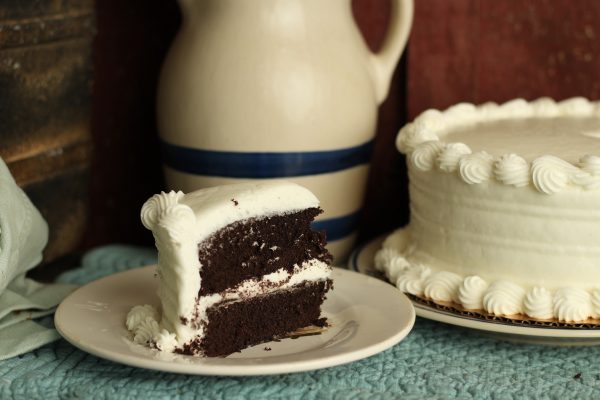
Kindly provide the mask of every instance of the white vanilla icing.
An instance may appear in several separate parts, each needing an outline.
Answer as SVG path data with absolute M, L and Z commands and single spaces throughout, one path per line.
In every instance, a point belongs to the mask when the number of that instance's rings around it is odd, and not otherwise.
M 557 157 L 549 155 L 544 155 L 532 161 L 532 180 L 535 187 L 541 192 L 548 194 L 553 194 L 563 190 L 569 183 L 569 178 L 578 172 L 576 167 Z
M 423 293 L 425 297 L 437 301 L 452 302 L 458 302 L 458 288 L 462 281 L 461 277 L 453 273 L 445 271 L 439 271 L 428 276 L 423 283 Z
M 401 254 L 399 250 L 393 247 L 387 247 L 382 249 L 376 254 L 375 259 L 375 269 L 382 271 L 386 268 L 386 273 L 390 269 L 389 267 L 392 261 L 400 258 L 400 254 Z
M 514 283 L 507 281 L 494 281 L 486 291 L 483 297 L 483 304 L 484 310 L 495 315 L 508 316 L 519 314 L 523 312 L 523 308 L 522 306 L 525 295 L 524 289 L 520 286 Z
M 581 169 L 589 173 L 594 176 L 600 176 L 600 156 L 588 155 L 582 157 L 579 161 L 579 165 Z
M 463 156 L 459 161 L 459 172 L 464 181 L 469 184 L 477 184 L 489 180 L 492 175 L 493 163 L 493 157 L 484 151 L 478 152 Z
M 429 275 L 431 273 L 430 269 L 419 264 L 415 264 L 400 273 L 396 282 L 396 286 L 402 291 L 418 296 L 423 294 L 424 284 L 425 280 Z
M 153 196 L 142 207 L 141 218 L 145 227 L 152 231 L 159 254 L 157 271 L 160 279 L 158 294 L 161 302 L 162 317 L 156 325 L 148 321 L 158 319 L 146 308 L 134 308 L 128 317 L 128 326 L 135 334 L 134 340 L 139 343 L 151 341 L 156 348 L 170 351 L 189 342 L 195 337 L 203 335 L 202 329 L 182 322 L 205 318 L 206 308 L 198 307 L 196 303 L 201 284 L 199 273 L 202 267 L 198 258 L 198 245 L 217 231 L 236 221 L 296 212 L 305 209 L 319 206 L 318 199 L 308 190 L 293 183 L 281 181 L 271 181 L 258 183 L 246 183 L 209 188 L 186 194 L 179 192 L 162 193 Z M 287 284 L 277 285 L 289 289 L 289 282 L 326 279 L 331 269 L 318 260 L 309 260 L 308 264 L 300 266 L 298 277 L 292 277 Z M 267 281 L 288 278 L 281 272 L 264 277 Z
M 527 161 L 518 155 L 512 153 L 503 155 L 494 163 L 494 173 L 497 180 L 505 184 L 519 187 L 527 186 L 530 182 L 529 171 L 529 165 Z
M 162 329 L 154 334 L 152 341 L 154 345 L 158 350 L 171 352 L 175 350 L 178 346 L 177 338 L 175 334 L 170 332 L 165 329 Z
M 580 288 L 566 287 L 556 291 L 553 302 L 554 314 L 559 321 L 568 322 L 584 321 L 593 315 L 593 308 L 591 296 L 589 292 Z
M 400 256 L 400 252 L 395 248 L 389 248 L 383 249 L 377 253 L 375 260 L 375 268 L 385 272 L 386 276 L 391 282 L 395 282 L 401 273 L 411 265 L 408 262 L 405 258 Z
M 415 168 L 417 168 L 423 171 L 428 171 L 432 169 L 435 165 L 437 157 L 444 148 L 444 146 L 437 140 L 431 141 L 424 142 L 418 145 L 412 153 L 410 159 Z
M 550 291 L 543 287 L 535 286 L 526 295 L 524 299 L 523 308 L 524 313 L 529 316 L 538 319 L 550 319 L 554 317 L 553 304 L 553 297 Z
M 380 260 L 377 268 L 389 275 L 392 271 L 398 287 L 406 292 L 426 297 L 424 270 L 430 277 L 442 272 L 456 274 L 461 281 L 452 294 L 444 292 L 442 297 L 455 299 L 463 308 L 507 316 L 519 314 L 542 320 L 554 319 L 569 323 L 600 317 L 600 243 L 597 236 L 600 223 L 600 103 L 577 98 L 556 102 L 546 97 L 530 102 L 519 98 L 504 104 L 487 103 L 481 105 L 459 104 L 444 111 L 432 110 L 424 112 L 400 131 L 396 141 L 399 150 L 407 155 L 411 209 L 411 225 L 390 235 L 382 246 L 388 255 Z
M 543 193 L 552 194 L 571 186 L 571 176 L 581 170 L 589 171 L 590 166 L 581 165 L 580 159 L 588 154 L 591 149 L 598 149 L 600 138 L 600 103 L 588 101 L 582 98 L 573 98 L 557 103 L 550 99 L 543 98 L 529 103 L 519 98 L 501 105 L 489 103 L 478 106 L 470 104 L 460 104 L 443 111 L 426 111 L 401 130 L 396 141 L 398 149 L 411 157 L 414 151 L 425 142 L 439 142 L 440 146 L 429 144 L 427 155 L 417 154 L 422 162 L 415 166 L 424 171 L 431 152 L 437 151 L 437 162 L 440 169 L 451 174 L 457 169 L 460 158 L 466 154 L 484 151 L 493 156 L 486 162 L 494 166 L 493 175 L 497 181 L 510 185 L 523 186 L 523 161 L 533 164 L 527 170 L 527 177 L 531 176 L 534 165 L 538 165 L 535 187 Z M 495 165 L 504 155 L 515 153 L 520 158 L 507 165 Z M 566 163 L 553 163 L 548 158 L 536 163 L 536 158 L 543 158 L 548 156 L 558 157 Z M 519 173 L 515 176 L 511 174 L 513 168 Z
M 442 150 L 439 154 L 437 158 L 437 164 L 440 170 L 447 172 L 454 172 L 458 167 L 459 162 L 462 157 L 467 155 L 471 153 L 469 147 L 462 143 L 448 143 Z
M 483 297 L 489 285 L 483 279 L 478 276 L 467 276 L 460 284 L 457 292 L 458 296 L 458 303 L 461 304 L 464 309 L 469 310 L 483 310 Z
M 408 125 L 402 138 L 396 142 L 398 148 L 406 152 L 412 152 L 416 146 L 426 141 L 438 141 L 438 137 L 432 132 L 433 130 L 431 125 L 435 125 L 435 123 L 430 123 L 431 119 L 425 119 L 422 123 L 416 122 L 412 125 Z
M 390 281 L 395 282 L 398 278 L 410 265 L 407 260 L 403 257 L 395 257 L 389 261 L 388 267 L 386 269 L 386 275 Z
M 134 329 L 134 342 L 139 344 L 150 345 L 153 339 L 157 334 L 160 330 L 158 322 L 152 317 L 147 317 L 139 322 Z
M 139 305 L 135 306 L 129 311 L 126 322 L 127 329 L 131 331 L 135 331 L 142 321 L 148 318 L 155 320 L 159 319 L 158 318 L 158 314 L 155 308 L 149 305 Z
M 591 292 L 591 298 L 593 310 L 592 318 L 599 318 L 600 316 L 600 289 L 593 289 Z

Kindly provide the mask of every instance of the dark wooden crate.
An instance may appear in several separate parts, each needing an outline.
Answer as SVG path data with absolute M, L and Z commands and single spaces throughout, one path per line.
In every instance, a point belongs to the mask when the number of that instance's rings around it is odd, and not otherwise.
M 94 33 L 94 4 L 91 0 L 58 2 L 27 0 L 5 0 L 0 5 L 0 156 L 4 159 L 17 182 L 27 193 L 50 224 L 50 240 L 44 254 L 46 262 L 54 260 L 76 248 L 84 231 L 88 198 L 88 177 L 91 158 L 90 109 L 92 74 L 91 46 Z

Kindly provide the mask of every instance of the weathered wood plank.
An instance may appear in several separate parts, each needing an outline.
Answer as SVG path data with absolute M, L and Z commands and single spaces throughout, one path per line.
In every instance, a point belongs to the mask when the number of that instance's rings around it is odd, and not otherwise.
M 50 225 L 50 241 L 45 251 L 45 261 L 51 261 L 70 252 L 79 245 L 85 225 L 88 199 L 88 179 L 91 153 L 90 117 L 92 72 L 91 47 L 94 31 L 93 3 L 89 0 L 78 2 L 61 1 L 55 2 L 28 0 L 8 0 L 0 3 L 0 155 L 7 163 L 18 184 L 22 186 Z

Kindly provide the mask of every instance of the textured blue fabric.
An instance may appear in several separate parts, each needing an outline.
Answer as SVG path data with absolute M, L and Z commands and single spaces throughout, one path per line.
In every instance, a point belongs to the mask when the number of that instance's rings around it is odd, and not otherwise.
M 204 398 L 225 399 L 259 398 L 282 399 L 446 399 L 451 398 L 472 399 L 516 399 L 529 398 L 552 399 L 579 398 L 600 398 L 600 347 L 576 348 L 509 344 L 469 331 L 425 320 L 419 318 L 412 333 L 398 345 L 371 358 L 346 365 L 312 372 L 266 377 L 200 377 L 157 372 L 128 367 L 94 357 L 78 350 L 61 340 L 19 357 L 0 362 L 0 399 L 20 398 L 79 399 L 171 398 L 176 399 Z M 64 282 L 83 283 L 111 273 L 155 262 L 156 256 L 153 250 L 110 245 L 87 253 L 81 268 L 68 272 L 59 279 Z

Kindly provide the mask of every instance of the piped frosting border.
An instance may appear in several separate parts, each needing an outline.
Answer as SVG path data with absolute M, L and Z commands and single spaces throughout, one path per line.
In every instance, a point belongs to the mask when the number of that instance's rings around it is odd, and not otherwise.
M 564 287 L 553 291 L 540 286 L 524 287 L 516 283 L 505 280 L 489 282 L 477 275 L 463 276 L 447 271 L 436 271 L 425 265 L 410 261 L 410 255 L 413 250 L 409 244 L 410 228 L 401 228 L 390 234 L 375 257 L 375 268 L 385 274 L 389 281 L 396 285 L 400 291 L 437 302 L 451 302 L 459 305 L 466 310 L 476 311 L 480 310 L 499 316 L 525 315 L 531 318 L 541 320 L 555 320 L 568 323 L 583 322 L 591 318 L 596 319 L 600 318 L 600 287 L 589 290 L 572 287 Z
M 519 98 L 500 105 L 492 102 L 476 106 L 468 103 L 461 103 L 442 111 L 432 109 L 424 112 L 411 123 L 404 126 L 397 136 L 396 145 L 399 151 L 406 154 L 411 166 L 421 171 L 439 170 L 446 173 L 457 174 L 466 184 L 479 184 L 493 179 L 500 183 L 516 187 L 533 186 L 538 192 L 550 195 L 572 187 L 588 190 L 600 189 L 600 156 L 588 154 L 582 156 L 576 165 L 551 155 L 544 155 L 529 162 L 517 154 L 512 153 L 494 157 L 484 151 L 473 153 L 465 143 L 448 143 L 444 141 L 445 134 L 461 126 L 487 121 L 495 121 L 519 118 L 600 117 L 600 102 L 591 102 L 581 97 L 575 97 L 557 103 L 549 98 L 541 98 L 531 102 Z

